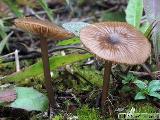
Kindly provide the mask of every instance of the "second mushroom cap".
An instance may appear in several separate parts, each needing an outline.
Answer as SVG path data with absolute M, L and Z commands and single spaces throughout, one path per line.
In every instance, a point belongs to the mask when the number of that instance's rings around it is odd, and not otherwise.
M 91 52 L 95 54 L 99 57 L 103 59 L 119 63 L 134 64 L 140 64 L 144 62 L 149 57 L 151 50 L 151 45 L 147 39 L 142 33 L 132 26 L 124 22 L 101 22 L 103 23 L 98 23 L 92 24 L 82 29 L 80 33 L 80 38 L 85 47 L 89 49 Z
M 47 37 L 47 38 L 49 37 L 54 39 L 55 40 L 61 40 L 73 37 L 74 36 L 72 32 L 71 34 L 70 32 L 66 30 L 61 27 L 57 26 L 57 25 L 46 20 L 45 21 L 34 18 L 28 17 L 23 17 L 25 18 L 21 18 L 15 19 L 15 21 L 14 22 L 17 27 L 22 29 L 28 32 L 32 33 L 41 37 Z

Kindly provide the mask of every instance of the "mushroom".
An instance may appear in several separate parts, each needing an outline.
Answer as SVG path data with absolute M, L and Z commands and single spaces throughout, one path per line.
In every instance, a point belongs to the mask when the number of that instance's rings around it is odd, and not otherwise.
M 16 27 L 26 31 L 34 34 L 40 37 L 40 43 L 42 58 L 44 73 L 45 82 L 44 82 L 46 89 L 48 93 L 49 102 L 52 108 L 55 108 L 56 106 L 55 94 L 54 90 L 52 86 L 51 78 L 49 65 L 48 50 L 47 40 L 44 39 L 49 38 L 47 37 L 51 38 L 55 40 L 60 40 L 69 38 L 73 37 L 73 34 L 56 25 L 56 24 L 51 23 L 48 21 L 39 20 L 34 18 L 28 17 L 24 18 L 19 18 L 14 20 Z
M 105 60 L 104 71 L 104 76 L 102 92 L 101 106 L 103 111 L 109 92 L 109 88 L 110 78 L 111 68 L 113 63 L 122 63 L 131 65 L 140 64 L 144 63 L 149 56 L 151 51 L 151 45 L 147 39 L 141 32 L 137 30 L 132 26 L 124 22 L 103 22 L 99 23 L 96 23 L 88 26 L 82 29 L 80 33 L 80 38 L 85 47 L 92 53 L 104 60 Z

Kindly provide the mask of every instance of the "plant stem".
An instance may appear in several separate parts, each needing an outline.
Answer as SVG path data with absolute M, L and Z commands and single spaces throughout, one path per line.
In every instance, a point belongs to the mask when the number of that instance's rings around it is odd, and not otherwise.
M 47 41 L 45 40 L 40 40 L 41 51 L 42 57 L 43 66 L 44 72 L 44 76 L 45 80 L 44 82 L 46 89 L 48 93 L 49 102 L 52 108 L 55 108 L 56 105 L 55 94 L 54 90 L 52 86 L 50 71 L 49 63 L 48 52 L 48 48 Z
M 104 114 L 105 109 L 104 111 L 105 107 L 105 103 L 108 97 L 109 93 L 109 88 L 110 78 L 111 70 L 112 62 L 108 61 L 105 62 L 104 71 L 104 78 L 103 83 L 102 94 L 101 105 L 102 111 Z

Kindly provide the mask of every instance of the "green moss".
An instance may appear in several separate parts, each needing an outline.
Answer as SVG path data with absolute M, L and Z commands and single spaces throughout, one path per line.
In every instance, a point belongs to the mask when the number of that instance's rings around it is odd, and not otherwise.
M 4 75 L 10 74 L 15 71 L 16 71 L 16 67 L 15 62 L 9 62 L 7 63 L 0 63 L 0 72 L 2 76 L 6 76 Z
M 159 110 L 157 108 L 150 103 L 146 102 L 139 102 L 133 103 L 134 102 L 131 103 L 127 106 L 128 108 L 127 112 L 131 110 L 132 107 L 135 108 L 135 112 L 138 113 L 155 113 Z
M 76 112 L 77 115 L 79 120 L 100 120 L 101 118 L 100 114 L 98 110 L 98 109 L 93 108 L 89 108 L 87 105 L 83 105 L 85 106 L 82 106 L 82 108 L 77 109 Z
M 128 105 L 127 107 L 128 107 L 126 111 L 122 113 L 131 114 L 131 115 L 127 117 L 131 117 L 132 114 L 134 118 L 135 117 L 139 117 L 136 119 L 141 120 L 146 120 L 149 116 L 150 118 L 151 113 L 153 115 L 152 113 L 159 113 L 157 108 L 150 103 L 143 101 L 144 102 L 139 102 L 133 103 L 133 102 Z
M 94 69 L 87 68 L 83 68 L 83 69 L 77 66 L 75 66 L 74 69 L 74 71 L 81 75 L 82 76 L 89 81 L 89 82 L 98 87 L 102 87 L 103 83 L 103 78 L 102 74 L 99 73 L 99 71 L 97 71 Z
M 86 105 L 81 106 L 83 107 L 77 109 L 74 113 L 70 113 L 63 115 L 61 114 L 57 115 L 53 118 L 51 119 L 54 120 L 63 120 L 64 117 L 64 115 L 67 120 L 101 120 L 102 118 L 100 115 L 100 113 L 98 109 L 94 108 L 90 108 Z
M 53 118 L 51 119 L 53 120 L 63 120 L 63 116 L 61 115 L 57 115 Z

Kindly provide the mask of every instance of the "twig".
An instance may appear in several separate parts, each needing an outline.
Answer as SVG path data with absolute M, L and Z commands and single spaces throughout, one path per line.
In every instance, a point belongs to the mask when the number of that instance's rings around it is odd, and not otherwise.
M 13 55 L 15 52 L 11 52 L 11 53 L 1 56 L 0 55 L 0 59 L 4 59 L 8 57 L 9 56 Z
M 20 70 L 20 66 L 18 53 L 19 52 L 16 48 L 15 53 L 15 58 L 16 68 L 16 72 L 19 72 Z
M 88 52 L 87 50 L 83 48 L 78 45 L 70 45 L 66 46 L 58 46 L 55 48 L 53 48 L 49 50 L 49 54 L 56 51 L 68 49 L 79 49 L 84 50 Z
M 139 72 L 133 71 L 129 71 L 129 73 L 131 73 L 140 77 L 142 76 L 146 76 L 151 75 L 149 73 L 145 72 Z
M 78 45 L 69 45 L 67 46 L 58 46 L 49 50 L 49 55 L 50 57 L 52 53 L 58 51 L 68 49 L 79 49 L 87 51 L 87 50 L 83 48 Z M 37 51 L 31 51 L 29 54 L 24 56 L 25 55 L 21 56 L 23 55 L 19 55 L 19 60 L 29 59 L 33 59 L 41 57 L 41 54 Z M 15 60 L 15 57 L 14 56 L 10 56 L 14 54 L 15 53 L 11 53 L 5 56 L 1 57 L 4 63 L 5 62 L 10 62 Z

